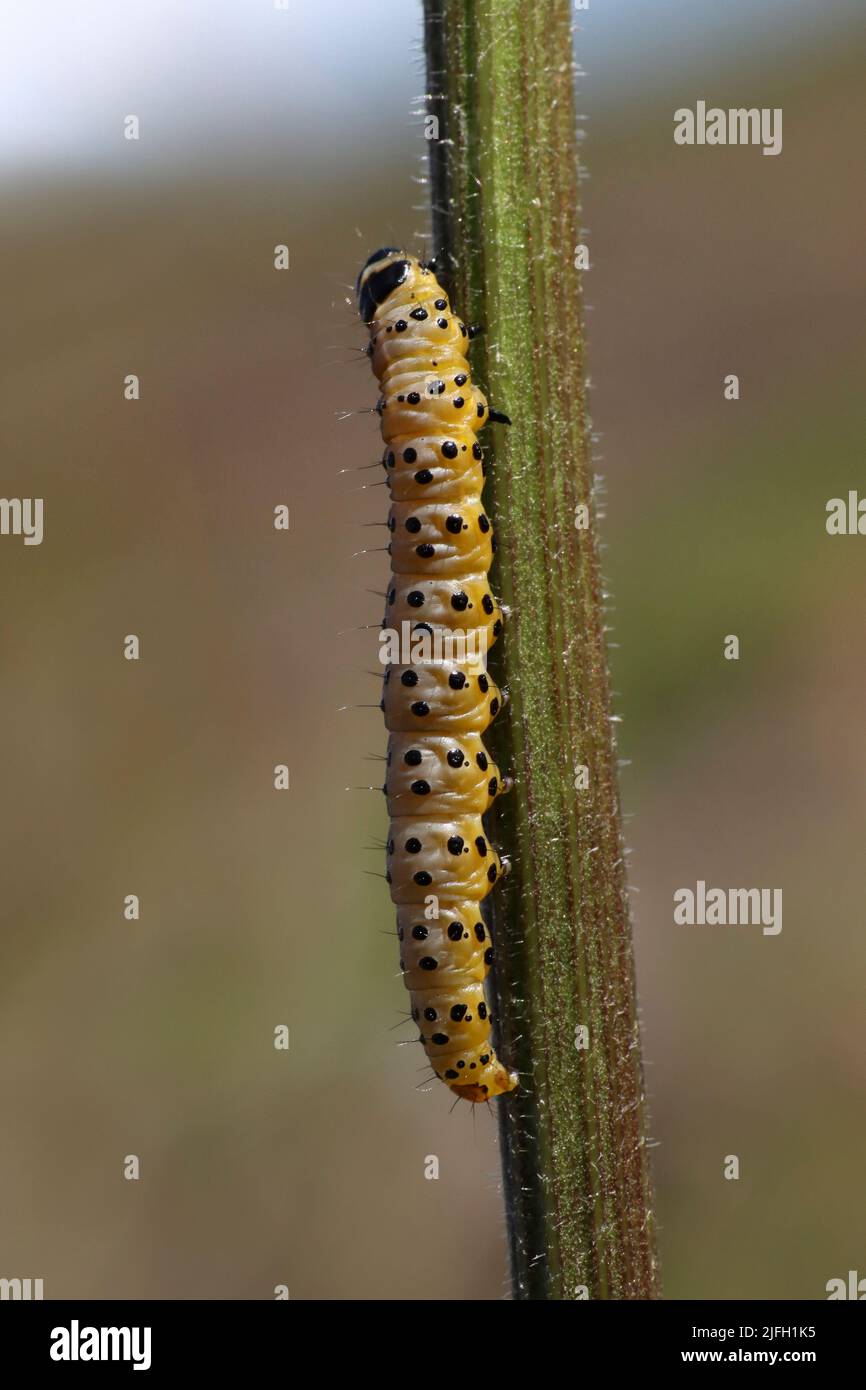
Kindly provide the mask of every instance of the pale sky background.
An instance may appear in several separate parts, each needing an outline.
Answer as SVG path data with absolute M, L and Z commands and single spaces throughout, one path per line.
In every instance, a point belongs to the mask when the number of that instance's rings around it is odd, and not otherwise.
M 397 117 L 404 122 L 422 88 L 421 0 L 291 0 L 284 11 L 269 0 L 0 0 L 0 167 L 15 173 L 106 167 L 130 159 L 129 143 L 122 138 L 122 116 L 134 112 L 142 121 L 141 164 L 209 164 L 237 154 L 256 163 L 290 155 L 305 163 L 326 140 L 338 161 L 340 131 L 352 131 L 346 145 L 356 148 L 358 119 L 368 122 L 372 141 Z M 766 65 L 768 46 L 783 56 L 793 48 L 836 43 L 846 27 L 864 20 L 861 0 L 592 0 L 588 11 L 580 14 L 579 59 L 588 73 L 587 101 L 596 111 L 678 71 L 685 84 L 682 100 L 719 96 L 718 90 L 692 91 L 704 68 L 717 79 L 720 64 Z

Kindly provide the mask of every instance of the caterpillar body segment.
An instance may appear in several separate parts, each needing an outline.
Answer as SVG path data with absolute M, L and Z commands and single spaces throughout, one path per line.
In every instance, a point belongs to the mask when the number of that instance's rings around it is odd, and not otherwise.
M 461 631 L 482 633 L 485 650 L 492 645 L 502 631 L 502 612 L 492 594 L 486 573 L 430 578 L 432 566 L 427 565 L 425 573 L 393 575 L 388 593 L 384 626 L 397 629 L 402 622 L 423 623 L 434 632 L 438 629 L 441 636 Z
M 484 815 L 502 791 L 507 790 L 497 766 L 487 753 L 479 734 L 462 731 L 459 736 L 441 733 L 391 732 L 388 743 L 387 802 L 389 815 L 393 818 L 418 814 L 422 797 L 424 812 L 431 817 L 451 818 L 460 814 Z
M 509 784 L 483 746 L 482 735 L 504 705 L 503 695 L 486 672 L 486 652 L 502 631 L 503 614 L 487 580 L 496 540 L 481 499 L 485 462 L 476 435 L 491 420 L 506 422 L 473 383 L 465 352 L 471 335 L 429 267 L 397 248 L 382 248 L 368 259 L 357 282 L 359 312 L 370 331 L 369 356 L 381 390 L 377 406 L 385 448 L 383 462 L 392 502 L 389 518 L 391 569 L 383 629 L 411 637 L 411 653 L 402 648 L 385 670 L 382 705 L 389 736 L 385 789 L 390 819 L 386 875 L 396 909 L 401 966 L 421 1040 L 434 1071 L 459 1097 L 476 1103 L 515 1089 L 518 1077 L 499 1060 L 490 1043 L 491 1015 L 483 991 L 494 953 L 480 904 L 508 868 L 488 839 L 481 818 Z
M 382 460 L 386 473 L 392 499 L 396 503 L 411 501 L 426 503 L 451 500 L 457 495 L 480 497 L 484 483 L 484 466 L 481 446 L 475 441 L 471 446 L 471 453 L 465 454 L 461 451 L 450 458 L 442 453 L 441 441 L 419 436 L 414 442 L 399 449 L 386 449 Z
M 387 873 L 393 902 L 398 905 L 419 904 L 423 907 L 432 895 L 437 899 L 437 911 L 442 912 L 453 901 L 481 901 L 493 887 L 502 871 L 502 865 L 498 854 L 487 841 L 480 816 L 460 816 L 453 819 L 437 819 L 410 815 L 392 822 L 388 844 Z
M 459 576 L 468 573 L 487 572 L 492 562 L 493 536 L 491 527 L 480 500 L 470 499 L 458 504 L 446 501 L 436 502 L 419 502 L 408 511 L 403 502 L 392 506 L 388 521 L 391 538 L 391 566 L 394 574 L 417 574 L 425 571 L 425 560 L 435 560 L 438 574 L 445 576 Z
M 430 662 L 416 665 L 390 665 L 385 672 L 382 706 L 389 731 L 403 733 L 482 734 L 497 715 L 502 704 L 502 693 L 485 671 L 465 662 Z

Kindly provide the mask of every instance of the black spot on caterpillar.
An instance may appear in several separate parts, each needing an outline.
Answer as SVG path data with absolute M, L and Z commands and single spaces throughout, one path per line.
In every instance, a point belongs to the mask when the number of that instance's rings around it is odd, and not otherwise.
M 515 1089 L 518 1078 L 497 1057 L 490 1043 L 491 1019 L 483 988 L 494 954 L 479 906 L 506 868 L 484 833 L 482 816 L 507 785 L 483 746 L 482 735 L 501 707 L 503 697 L 485 671 L 484 654 L 502 630 L 502 614 L 488 584 L 494 536 L 482 504 L 483 458 L 475 435 L 491 420 L 509 424 L 473 384 L 465 354 L 471 332 L 451 307 L 432 270 L 397 247 L 373 252 L 356 282 L 359 314 L 369 326 L 371 363 L 382 392 L 377 406 L 385 448 L 383 462 L 392 500 L 389 522 L 392 570 L 384 626 L 396 632 L 482 639 L 475 649 L 387 667 L 382 704 L 389 736 L 385 790 L 390 818 L 386 876 L 396 908 L 402 970 L 422 1042 L 434 1071 L 459 1097 L 476 1103 Z

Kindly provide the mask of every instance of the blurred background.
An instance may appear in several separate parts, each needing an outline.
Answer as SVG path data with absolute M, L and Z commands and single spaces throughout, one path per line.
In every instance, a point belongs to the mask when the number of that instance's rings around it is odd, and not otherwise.
M 4 7 L 0 67 L 6 341 L 2 379 L 3 495 L 45 498 L 44 544 L 2 536 L 3 881 L 0 950 L 0 1277 L 43 1277 L 46 1297 L 270 1298 L 279 1283 L 295 1298 L 505 1298 L 507 1275 L 494 1123 L 419 1083 L 421 1057 L 392 1030 L 405 1009 L 379 849 L 386 822 L 381 797 L 345 788 L 380 782 L 382 748 L 375 638 L 387 557 L 352 553 L 385 541 L 359 524 L 385 517 L 377 471 L 341 472 L 378 458 L 373 387 L 350 297 L 359 263 L 375 245 L 423 243 L 420 9 L 412 0 L 273 5 L 273 0 L 18 2 Z M 864 13 L 842 0 L 690 5 L 613 0 L 579 16 L 580 110 L 584 113 L 593 415 L 607 495 L 605 570 L 615 599 L 612 659 L 623 778 L 666 1296 L 823 1299 L 828 1278 L 866 1271 L 863 842 L 864 539 L 826 536 L 825 501 L 862 485 Z M 707 103 L 784 108 L 784 153 L 675 147 L 673 110 Z M 784 931 L 673 927 L 672 893 L 697 881 L 784 889 Z M 740 662 L 722 660 L 725 634 L 740 636 Z M 722 378 L 738 373 L 742 399 L 723 400 Z M 723 1180 L 725 1155 L 740 1156 L 740 1182 Z M 274 531 L 273 508 L 290 506 L 291 531 Z M 124 636 L 140 636 L 141 660 L 123 660 Z M 276 763 L 289 765 L 290 791 L 273 790 Z M 140 895 L 140 921 L 124 920 L 124 897 Z M 127 1154 L 140 1157 L 140 1182 L 123 1180 Z M 140 401 L 123 399 L 127 374 L 140 376 Z M 290 270 L 274 270 L 273 247 L 289 246 Z M 290 1028 L 289 1051 L 272 1046 L 277 1025 Z M 425 1180 L 426 1156 L 439 1156 L 440 1180 Z M 140 118 L 140 140 L 123 138 L 129 114 Z

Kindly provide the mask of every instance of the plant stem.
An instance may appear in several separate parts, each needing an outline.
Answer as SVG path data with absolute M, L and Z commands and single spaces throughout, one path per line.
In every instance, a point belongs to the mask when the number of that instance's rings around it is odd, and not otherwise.
M 495 431 L 495 457 L 485 495 L 498 528 L 496 584 L 511 613 L 493 665 L 511 697 L 494 752 L 517 782 L 497 818 L 496 832 L 514 866 L 494 905 L 503 1054 L 522 1074 L 519 1092 L 498 1100 L 515 1297 L 525 1299 L 658 1297 L 651 1186 L 644 1124 L 644 1095 L 611 716 L 585 381 L 580 275 L 574 264 L 581 237 L 570 0 L 424 0 L 430 114 L 439 120 L 438 138 L 430 141 L 434 247 L 440 272 L 466 320 L 486 327 L 474 354 L 475 371 L 493 406 L 510 414 L 514 424 Z M 576 526 L 581 504 L 587 508 L 588 528 Z M 586 789 L 576 787 L 580 767 L 589 770 Z

